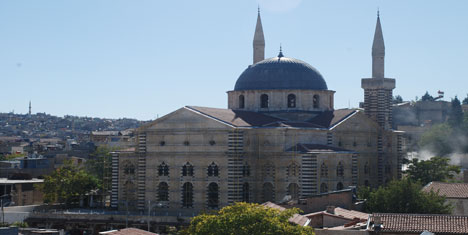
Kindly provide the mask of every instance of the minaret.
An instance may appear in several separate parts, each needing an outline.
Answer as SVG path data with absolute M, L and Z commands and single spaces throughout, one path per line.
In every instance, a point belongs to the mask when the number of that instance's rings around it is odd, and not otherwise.
M 379 14 L 378 12 L 377 22 L 374 37 L 372 49 L 372 77 L 375 78 L 384 78 L 384 66 L 385 48 L 382 30 L 380 20 Z
M 31 101 L 29 101 L 29 112 L 28 113 L 30 117 L 31 115 Z
M 260 14 L 260 8 L 258 8 L 258 13 L 256 27 L 253 42 L 253 62 L 254 64 L 265 59 L 265 41 L 263 31 Z
M 364 90 L 364 108 L 366 115 L 373 119 L 384 129 L 392 129 L 392 100 L 393 96 L 392 91 L 395 87 L 395 79 L 387 78 L 384 77 L 384 65 L 385 49 L 379 13 L 377 16 L 377 20 L 372 49 L 372 78 L 363 78 L 362 81 L 361 86 Z

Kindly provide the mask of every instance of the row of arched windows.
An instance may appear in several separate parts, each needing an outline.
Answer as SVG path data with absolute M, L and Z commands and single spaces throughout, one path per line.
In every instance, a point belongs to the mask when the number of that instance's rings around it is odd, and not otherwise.
M 269 96 L 266 94 L 262 94 L 260 97 L 260 107 L 263 108 L 269 108 L 270 104 L 269 100 Z M 295 108 L 296 106 L 296 95 L 294 94 L 289 94 L 287 97 L 287 107 L 290 108 Z M 244 109 L 245 107 L 245 99 L 244 95 L 240 95 L 238 98 L 238 105 L 239 109 Z M 320 100 L 320 99 L 319 95 L 314 95 L 312 105 L 313 103 L 313 108 L 319 108 Z
M 159 142 L 160 146 L 164 146 L 166 145 L 166 141 L 163 140 Z M 216 142 L 214 140 L 210 140 L 208 143 L 212 146 L 216 144 Z M 185 141 L 182 143 L 186 146 L 190 146 L 190 142 L 186 140 L 187 141 Z
M 219 207 L 219 187 L 217 183 L 212 182 L 208 185 L 206 193 L 207 193 L 207 207 L 214 209 Z M 192 183 L 187 182 L 183 184 L 182 189 L 181 201 L 182 207 L 187 208 L 193 207 L 194 201 L 194 188 Z M 269 182 L 263 184 L 262 193 L 262 199 L 264 203 L 268 201 L 275 202 L 275 190 L 273 184 Z M 165 182 L 160 182 L 157 188 L 157 201 L 169 201 L 169 185 Z M 287 190 L 289 195 L 296 200 L 299 198 L 299 186 L 295 183 L 290 183 Z M 242 186 L 242 201 L 246 202 L 250 202 L 250 187 L 249 183 L 245 182 Z M 342 183 L 341 188 L 342 190 Z
M 328 191 L 328 185 L 326 183 L 322 183 L 320 186 L 320 193 L 327 193 Z M 343 190 L 344 188 L 344 186 L 342 182 L 338 182 L 336 186 L 336 190 L 338 191 L 339 190 Z
M 219 187 L 217 183 L 212 182 L 208 185 L 207 192 L 207 207 L 213 209 L 218 208 L 219 204 Z M 187 182 L 183 184 L 182 189 L 181 201 L 182 207 L 187 208 L 193 207 L 194 199 L 193 197 L 194 193 L 194 188 L 192 183 Z M 169 186 L 166 182 L 162 182 L 158 184 L 157 193 L 157 201 L 169 201 Z
M 187 162 L 186 164 L 182 166 L 181 175 L 184 176 L 188 176 L 193 177 L 194 175 L 194 167 L 191 163 Z M 220 176 L 219 175 L 219 169 L 217 165 L 213 162 L 207 167 L 207 176 L 214 177 Z M 169 176 L 169 166 L 164 162 L 158 166 L 157 171 L 159 176 Z
M 344 167 L 341 161 L 340 161 L 337 166 L 336 169 L 336 176 L 341 177 L 345 176 L 344 175 Z M 324 161 L 321 165 L 320 172 L 321 177 L 328 177 L 328 166 L 327 166 Z

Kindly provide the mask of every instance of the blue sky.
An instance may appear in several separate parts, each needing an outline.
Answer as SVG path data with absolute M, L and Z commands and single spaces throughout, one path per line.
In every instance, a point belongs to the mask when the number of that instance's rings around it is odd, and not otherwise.
M 252 61 L 252 43 L 258 5 L 260 5 L 266 44 L 266 57 L 276 57 L 281 42 L 285 56 L 297 58 L 309 63 L 321 72 L 331 90 L 335 90 L 335 108 L 357 107 L 363 96 L 360 79 L 371 75 L 371 47 L 376 21 L 376 12 L 379 7 L 386 47 L 386 77 L 397 78 L 397 88 L 393 91 L 407 100 L 423 95 L 427 91 L 434 95 L 440 90 L 445 91 L 445 101 L 456 95 L 464 99 L 468 91 L 466 70 L 468 66 L 468 1 L 392 0 L 364 0 L 360 1 L 338 0 L 263 0 L 211 1 L 98 0 L 63 1 L 59 0 L 27 1 L 23 0 L 0 0 L 0 78 L 2 90 L 0 94 L 0 112 L 26 113 L 29 100 L 33 103 L 33 113 L 44 112 L 60 116 L 68 114 L 72 115 L 117 118 L 126 117 L 148 120 L 164 115 L 186 105 L 192 105 L 225 108 L 227 104 L 227 91 L 233 89 L 236 79 Z

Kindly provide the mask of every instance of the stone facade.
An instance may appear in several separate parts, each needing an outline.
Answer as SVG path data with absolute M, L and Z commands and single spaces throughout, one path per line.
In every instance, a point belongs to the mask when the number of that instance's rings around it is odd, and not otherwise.
M 238 201 L 256 202 L 296 200 L 331 191 L 346 189 L 350 186 L 368 185 L 376 187 L 392 179 L 400 177 L 404 143 L 402 133 L 386 128 L 371 116 L 359 109 L 347 109 L 335 110 L 333 106 L 334 91 L 328 89 L 320 73 L 305 62 L 283 56 L 281 51 L 278 56 L 255 64 L 256 70 L 245 76 L 242 85 L 228 92 L 228 109 L 186 106 L 141 127 L 136 132 L 135 151 L 113 153 L 113 183 L 111 205 L 121 210 L 147 210 L 148 206 L 164 207 L 164 212 L 178 214 L 195 214 L 206 210 L 217 209 Z M 282 88 L 257 89 L 249 85 L 248 81 L 269 74 L 281 71 L 273 75 Z M 264 96 L 268 96 L 265 108 Z M 293 106 L 290 95 L 294 95 Z M 301 89 L 302 84 L 309 86 Z

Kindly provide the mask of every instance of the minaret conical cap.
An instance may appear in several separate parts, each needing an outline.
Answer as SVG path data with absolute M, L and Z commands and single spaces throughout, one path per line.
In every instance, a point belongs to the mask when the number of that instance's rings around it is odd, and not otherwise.
M 257 21 L 256 26 L 254 37 L 254 44 L 265 44 L 265 42 L 263 30 L 260 13 L 260 11 L 258 11 Z
M 378 14 L 377 21 L 375 31 L 372 49 L 372 54 L 384 54 L 385 52 L 385 48 L 382 30 L 379 13 Z

